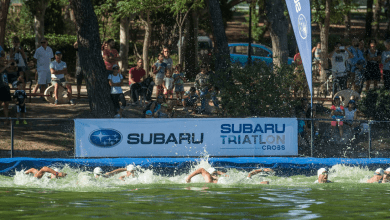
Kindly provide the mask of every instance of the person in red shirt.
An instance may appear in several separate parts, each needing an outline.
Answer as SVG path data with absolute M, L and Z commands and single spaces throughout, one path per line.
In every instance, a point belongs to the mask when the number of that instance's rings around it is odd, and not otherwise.
M 142 68 L 143 64 L 143 60 L 142 59 L 138 59 L 137 64 L 137 66 L 130 69 L 129 72 L 129 85 L 133 102 L 133 103 L 137 104 L 138 100 L 138 98 L 135 91 L 138 87 L 139 86 L 132 86 L 138 83 L 142 82 L 143 77 L 146 75 L 146 71 Z
M 106 48 L 103 52 L 103 57 L 106 67 L 107 70 L 111 71 L 109 74 L 113 74 L 112 73 L 112 68 L 114 64 L 118 65 L 118 61 L 120 61 L 120 59 L 118 51 L 115 49 L 114 50 L 115 42 L 113 39 L 109 39 L 107 42 L 107 50 Z

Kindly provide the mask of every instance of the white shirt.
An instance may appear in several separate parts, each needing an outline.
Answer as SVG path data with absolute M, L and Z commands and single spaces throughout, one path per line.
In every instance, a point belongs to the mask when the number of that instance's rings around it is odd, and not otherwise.
M 112 74 L 109 75 L 108 78 L 113 83 L 119 83 L 121 82 L 123 78 L 122 74 L 119 73 L 115 76 Z M 119 94 L 123 93 L 122 88 L 119 86 L 112 86 L 111 89 L 111 94 Z
M 165 88 L 166 86 L 167 90 L 172 90 L 174 85 L 174 80 L 171 76 L 171 78 L 164 77 L 166 78 L 163 79 L 165 83 Z
M 18 60 L 18 67 L 25 67 L 26 65 L 24 61 L 24 58 L 23 58 L 21 53 L 19 52 L 20 53 L 15 53 L 14 58 L 16 60 Z
M 335 75 L 339 76 L 337 77 L 347 75 L 346 70 L 346 63 L 345 63 L 348 58 L 349 58 L 349 54 L 347 52 L 341 53 L 342 52 L 338 53 L 334 52 L 332 57 L 331 59 L 332 67 L 332 71 L 335 73 L 339 73 Z
M 66 68 L 67 68 L 67 67 L 66 63 L 62 61 L 59 64 L 55 59 L 54 61 L 50 63 L 50 69 L 53 69 L 57 71 L 62 70 Z M 64 78 L 64 74 L 60 74 L 54 75 L 56 74 L 51 74 L 51 78 L 57 79 L 61 79 Z
M 46 47 L 46 51 L 41 45 L 36 51 L 34 55 L 34 58 L 37 59 L 37 71 L 50 71 L 50 63 L 53 56 L 54 58 L 52 49 L 48 46 Z

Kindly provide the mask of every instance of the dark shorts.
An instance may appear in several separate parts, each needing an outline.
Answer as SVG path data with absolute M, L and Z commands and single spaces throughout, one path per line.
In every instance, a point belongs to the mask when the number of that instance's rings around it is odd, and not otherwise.
M 0 102 L 7 102 L 11 101 L 10 87 L 8 86 L 3 86 L 1 87 L 0 88 Z
M 111 98 L 114 104 L 114 107 L 117 109 L 122 108 L 123 110 L 126 106 L 126 101 L 123 93 L 119 93 L 121 94 L 111 94 Z M 121 102 L 121 106 L 120 104 Z
M 381 75 L 378 63 L 367 62 L 367 65 L 365 73 L 365 79 L 367 80 L 371 80 L 380 81 L 381 79 Z
M 82 85 L 82 82 L 84 78 L 84 75 L 81 70 L 81 67 L 77 67 L 76 69 L 76 73 L 77 85 L 78 86 Z
M 26 113 L 26 106 L 24 105 L 17 105 L 17 112 L 20 113 Z

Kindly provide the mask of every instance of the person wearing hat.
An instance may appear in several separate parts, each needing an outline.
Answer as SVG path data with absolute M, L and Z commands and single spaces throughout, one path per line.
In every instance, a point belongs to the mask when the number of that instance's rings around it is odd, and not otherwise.
M 96 167 L 93 172 L 95 178 L 104 177 L 104 178 L 108 178 L 118 173 L 125 172 L 126 170 L 126 175 L 119 177 L 119 179 L 124 180 L 124 178 L 130 176 L 131 174 L 134 178 L 135 166 L 131 164 L 123 168 L 119 168 L 114 170 L 110 172 L 104 173 L 103 175 L 103 171 L 100 167 Z
M 55 60 L 50 63 L 51 79 L 51 81 L 54 86 L 55 99 L 55 103 L 53 104 L 57 105 L 58 103 L 58 88 L 59 84 L 63 87 L 67 89 L 68 93 L 69 104 L 74 105 L 75 103 L 73 99 L 72 101 L 72 89 L 70 84 L 66 80 L 64 76 L 68 74 L 67 70 L 67 66 L 65 62 L 61 60 L 62 58 L 62 54 L 60 51 L 56 51 L 55 54 Z
M 270 172 L 275 172 L 272 169 L 268 168 L 264 168 L 260 169 L 257 169 L 250 172 L 247 177 L 249 179 L 251 179 L 251 177 L 259 173 Z M 269 184 L 269 181 L 263 181 L 261 182 L 259 183 L 261 184 Z
M 339 96 L 335 96 L 334 99 L 333 104 L 331 107 L 331 116 L 333 120 L 332 122 L 331 120 L 331 126 L 332 128 L 331 133 L 333 134 L 336 126 L 339 125 L 340 136 L 342 140 L 343 132 L 343 123 L 342 119 L 343 119 L 345 114 L 345 110 L 343 106 L 341 105 L 341 101 Z
M 125 109 L 126 105 L 126 101 L 121 87 L 123 84 L 123 78 L 122 74 L 119 73 L 119 66 L 115 63 L 112 68 L 112 74 L 109 74 L 108 78 L 109 82 L 109 84 L 111 87 L 111 99 L 113 100 L 114 106 L 117 112 L 115 116 L 113 117 L 118 118 L 122 118 L 122 111 Z
M 313 183 L 331 183 L 330 179 L 329 181 L 328 178 L 328 169 L 326 168 L 320 168 L 317 172 L 318 179 Z
M 382 183 L 383 178 L 384 174 L 384 170 L 382 168 L 378 168 L 374 173 L 374 176 L 366 181 L 368 182 L 366 183 Z
M 207 170 L 203 168 L 200 168 L 196 170 L 187 177 L 186 180 L 187 183 L 190 183 L 192 178 L 193 177 L 199 174 L 201 174 L 203 177 L 206 183 L 217 183 L 218 181 L 218 175 L 222 175 L 226 174 L 220 171 L 218 171 L 214 168 L 212 167 Z
M 46 88 L 46 85 L 50 83 L 50 76 L 51 72 L 50 67 L 51 60 L 53 57 L 53 53 L 52 49 L 48 46 L 48 42 L 46 38 L 42 38 L 41 41 L 41 47 L 38 48 L 35 53 L 33 59 L 34 57 L 34 63 L 36 63 L 37 67 L 37 83 L 33 90 L 33 93 L 35 93 L 40 85 L 41 93 L 45 93 L 44 92 Z
M 44 176 L 45 173 L 47 173 L 51 174 L 49 178 L 51 179 L 62 178 L 66 176 L 67 174 L 62 172 L 61 173 L 59 169 L 53 169 L 45 166 L 39 170 L 38 170 L 34 168 L 30 168 L 29 170 L 25 171 L 25 174 L 33 174 L 35 178 L 40 179 Z

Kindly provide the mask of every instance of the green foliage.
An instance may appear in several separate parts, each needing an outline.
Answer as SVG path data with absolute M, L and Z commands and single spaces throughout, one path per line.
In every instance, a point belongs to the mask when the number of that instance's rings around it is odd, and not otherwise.
M 290 89 L 294 83 L 293 66 L 284 66 L 278 69 L 272 69 L 262 62 L 259 62 L 247 67 L 243 68 L 232 67 L 229 71 L 231 78 L 226 77 L 226 73 L 222 73 L 223 78 L 219 80 L 214 77 L 213 82 L 219 82 L 221 90 L 220 94 L 223 108 L 230 117 L 241 117 L 256 116 L 260 117 L 269 116 L 277 116 L 281 117 L 286 116 L 291 116 L 290 113 L 293 108 L 295 102 L 291 98 Z
M 383 88 L 376 90 L 369 90 L 368 92 L 364 92 L 363 98 L 359 101 L 359 110 L 363 113 L 370 119 L 379 120 L 379 121 L 386 120 L 386 121 L 390 120 L 390 91 Z
M 333 24 L 339 24 L 344 22 L 344 16 L 353 9 L 354 9 L 358 6 L 355 3 L 347 4 L 346 5 L 344 0 L 332 0 L 330 4 L 330 23 Z M 326 14 L 325 13 L 325 1 L 321 0 L 312 0 L 311 2 L 311 6 L 312 10 L 314 10 L 312 13 L 312 23 L 318 23 L 323 26 Z
M 5 42 L 5 47 L 13 45 L 11 43 L 12 37 L 17 36 L 20 38 L 25 38 L 25 37 L 33 34 L 33 16 L 31 12 L 26 7 L 22 7 L 20 8 L 20 12 L 17 11 L 15 6 L 10 6 L 8 13 L 7 21 L 6 25 Z
M 62 9 L 64 5 L 60 3 L 62 2 L 60 1 L 50 1 L 47 8 L 45 12 L 44 20 L 45 34 L 64 34 L 65 29 L 64 28 L 65 24 L 62 17 Z
M 94 6 L 94 10 L 97 17 L 98 18 L 99 30 L 100 37 L 103 41 L 109 38 L 119 39 L 120 25 L 120 15 L 117 11 L 117 1 L 112 0 L 108 0 L 106 1 L 96 1 Z

